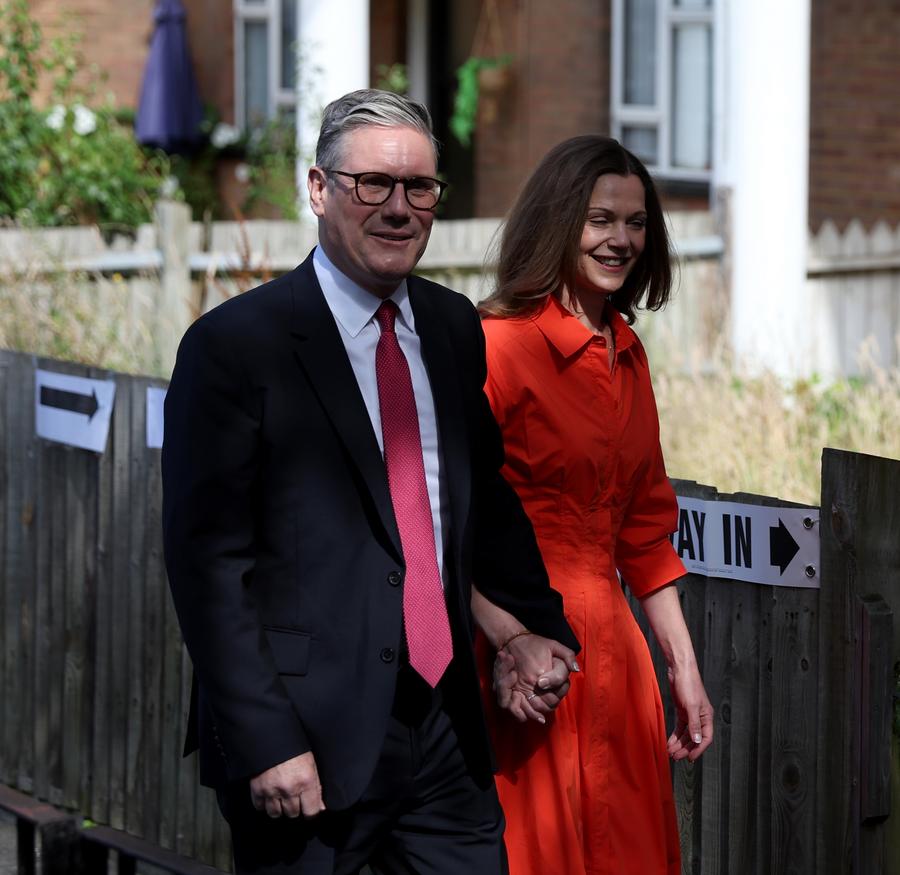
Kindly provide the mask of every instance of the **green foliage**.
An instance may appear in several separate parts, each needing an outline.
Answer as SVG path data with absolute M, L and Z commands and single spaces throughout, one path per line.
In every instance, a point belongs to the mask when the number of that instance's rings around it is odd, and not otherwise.
M 180 195 L 191 208 L 193 220 L 233 218 L 232 213 L 223 207 L 217 187 L 216 168 L 220 158 L 244 158 L 246 153 L 246 135 L 234 127 L 222 122 L 215 108 L 207 104 L 204 109 L 204 117 L 200 126 L 201 142 L 190 153 L 170 155 L 171 173 L 177 181 Z
M 263 205 L 274 207 L 284 219 L 295 220 L 299 217 L 296 181 L 296 167 L 298 156 L 296 130 L 293 117 L 287 115 L 276 117 L 250 133 L 247 143 L 248 193 L 244 208 L 250 210 Z
M 180 196 L 190 205 L 194 220 L 233 218 L 254 211 L 272 213 L 290 221 L 298 218 L 295 176 L 298 152 L 294 119 L 291 115 L 281 115 L 247 132 L 221 121 L 215 109 L 208 106 L 201 127 L 202 143 L 190 154 L 170 156 L 172 172 L 178 183 Z M 222 204 L 216 182 L 216 166 L 222 158 L 239 159 L 236 169 L 237 178 L 246 184 L 245 195 L 240 202 Z
M 375 87 L 379 89 L 388 91 L 402 95 L 407 95 L 409 87 L 409 80 L 406 65 L 399 63 L 389 65 L 383 64 L 379 64 L 376 68 L 377 79 Z
M 484 69 L 506 66 L 513 60 L 511 54 L 498 57 L 469 57 L 457 70 L 457 91 L 455 96 L 453 113 L 449 121 L 450 130 L 462 145 L 468 147 L 476 125 L 479 99 L 479 72 Z
M 39 26 L 28 15 L 28 0 L 0 0 L 0 220 L 35 226 L 53 226 L 95 222 L 107 228 L 130 229 L 150 218 L 152 207 L 169 169 L 164 155 L 145 153 L 135 140 L 130 125 L 122 123 L 110 102 L 95 106 L 90 90 L 77 90 L 75 78 L 84 69 L 74 37 L 45 42 Z M 41 75 L 49 78 L 54 104 L 49 110 L 39 108 L 34 101 Z

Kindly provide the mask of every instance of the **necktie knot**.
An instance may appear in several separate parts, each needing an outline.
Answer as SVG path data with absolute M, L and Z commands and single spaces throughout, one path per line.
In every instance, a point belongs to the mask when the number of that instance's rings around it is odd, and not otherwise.
M 398 312 L 398 307 L 392 300 L 384 300 L 376 311 L 375 316 L 382 332 L 394 332 L 395 319 Z

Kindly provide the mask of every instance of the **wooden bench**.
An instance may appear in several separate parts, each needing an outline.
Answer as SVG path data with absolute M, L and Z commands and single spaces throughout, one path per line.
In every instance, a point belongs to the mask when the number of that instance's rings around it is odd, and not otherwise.
M 172 875 L 223 875 L 223 871 L 107 826 L 82 826 L 82 817 L 61 810 L 4 785 L 0 785 L 0 810 L 12 815 L 16 823 L 17 849 L 17 875 L 108 875 L 111 851 L 116 852 L 117 875 L 136 875 L 138 862 L 143 862 Z M 36 853 L 36 840 L 39 841 L 39 853 Z
M 0 785 L 0 809 L 12 815 L 16 822 L 17 850 L 17 875 L 70 875 L 78 870 L 80 818 L 70 813 L 64 812 L 4 785 Z M 40 854 L 40 869 L 36 852 L 36 838 L 39 842 Z
M 90 826 L 81 830 L 82 875 L 107 875 L 110 849 L 118 854 L 117 875 L 135 875 L 137 862 L 145 862 L 174 875 L 223 875 L 221 870 L 162 848 L 144 840 L 106 826 Z

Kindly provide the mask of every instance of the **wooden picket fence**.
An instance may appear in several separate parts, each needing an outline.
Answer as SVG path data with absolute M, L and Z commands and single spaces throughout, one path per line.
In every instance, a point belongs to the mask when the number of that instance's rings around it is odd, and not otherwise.
M 0 229 L 0 281 L 15 289 L 16 298 L 32 298 L 37 312 L 45 309 L 54 284 L 65 286 L 68 305 L 82 312 L 87 326 L 113 326 L 128 356 L 118 367 L 168 376 L 177 344 L 186 327 L 201 312 L 268 277 L 294 269 L 316 243 L 316 226 L 308 221 L 192 222 L 185 204 L 162 201 L 156 206 L 154 223 L 139 227 L 134 238 L 105 241 L 96 227 L 45 229 Z M 865 227 L 855 220 L 841 230 L 829 221 L 809 235 L 807 265 L 809 313 L 794 329 L 813 335 L 808 372 L 830 377 L 867 373 L 873 366 L 886 370 L 900 366 L 900 224 Z M 667 215 L 679 264 L 677 291 L 664 311 L 641 323 L 641 335 L 652 361 L 703 369 L 719 363 L 730 342 L 727 242 L 710 211 L 671 211 Z M 417 273 L 448 285 L 477 302 L 492 288 L 499 219 L 438 220 Z M 62 350 L 57 355 L 77 357 Z
M 212 794 L 198 786 L 194 758 L 181 759 L 181 747 L 191 671 L 168 594 L 161 552 L 159 451 L 146 447 L 146 389 L 163 383 L 0 350 L 0 784 L 227 870 L 229 866 L 229 839 Z M 679 587 L 709 693 L 717 708 L 715 744 L 698 764 L 673 766 L 686 873 L 733 875 L 900 872 L 900 751 L 891 727 L 893 695 L 900 664 L 900 462 L 826 449 L 823 459 L 820 590 L 769 587 L 689 576 Z M 107 448 L 101 455 L 35 437 L 35 368 L 116 380 L 117 394 Z M 677 483 L 679 494 L 715 499 L 713 488 Z M 721 495 L 720 499 L 783 506 L 777 499 Z M 671 705 L 660 665 L 664 696 L 671 720 Z

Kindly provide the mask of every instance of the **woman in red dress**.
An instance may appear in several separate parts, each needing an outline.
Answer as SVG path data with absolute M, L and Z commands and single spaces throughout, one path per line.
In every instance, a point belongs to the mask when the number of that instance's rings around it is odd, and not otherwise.
M 694 760 L 712 743 L 713 711 L 705 692 L 673 582 L 686 573 L 667 536 L 676 528 L 677 508 L 660 449 L 658 419 L 645 351 L 631 327 L 638 305 L 655 311 L 667 302 L 671 284 L 669 242 L 662 210 L 651 177 L 638 159 L 615 141 L 597 135 L 566 140 L 545 157 L 525 186 L 506 223 L 502 239 L 496 290 L 482 305 L 489 371 L 486 391 L 504 435 L 507 476 L 531 518 L 553 586 L 563 594 L 567 617 L 583 647 L 568 695 L 560 701 L 533 685 L 551 659 L 514 677 L 513 712 L 536 721 L 521 725 L 497 708 L 492 715 L 499 769 L 497 785 L 508 823 L 506 837 L 512 875 L 680 875 L 680 853 L 668 758 Z M 648 648 L 623 593 L 620 576 L 639 600 L 665 654 L 678 723 L 667 740 L 659 692 Z M 495 672 L 502 676 L 513 663 L 505 655 L 528 630 L 475 594 L 476 617 L 490 643 L 501 648 Z

